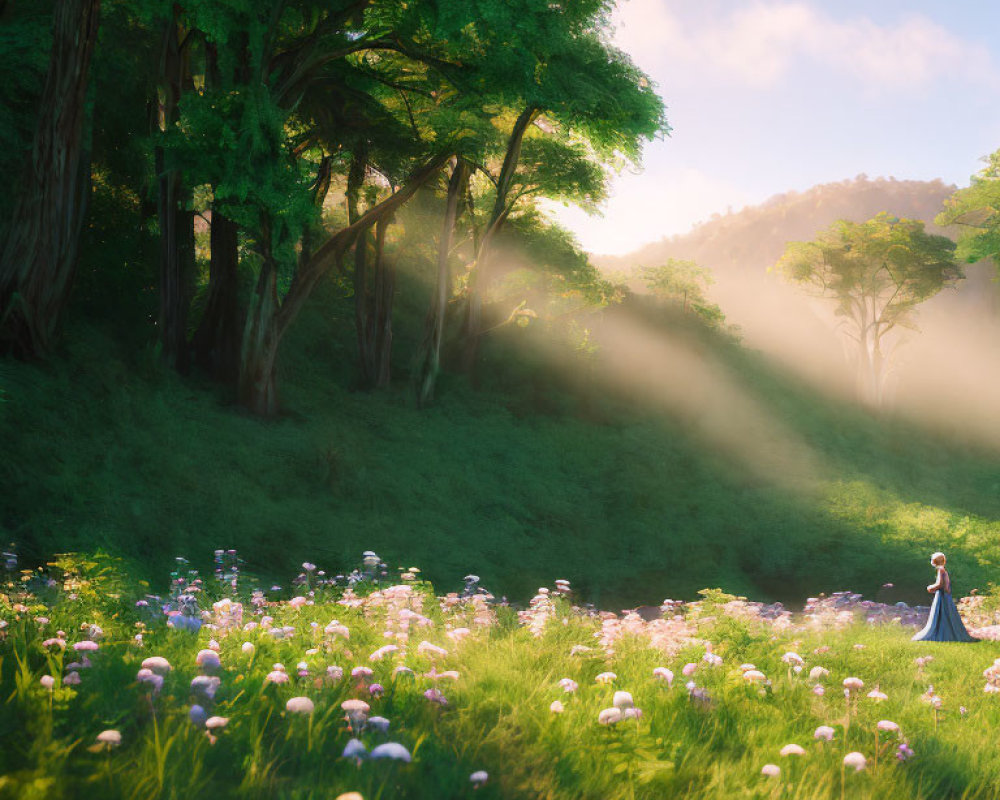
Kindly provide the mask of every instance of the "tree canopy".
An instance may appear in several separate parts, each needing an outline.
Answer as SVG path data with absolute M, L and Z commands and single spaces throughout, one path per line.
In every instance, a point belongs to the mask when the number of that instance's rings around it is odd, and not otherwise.
M 885 336 L 896 328 L 916 328 L 915 311 L 918 305 L 946 287 L 953 286 L 964 275 L 955 260 L 955 243 L 946 237 L 927 233 L 922 222 L 881 213 L 866 222 L 856 223 L 840 220 L 809 242 L 790 242 L 774 268 L 787 279 L 804 287 L 815 295 L 833 300 L 836 305 L 835 313 L 845 321 L 844 333 L 857 344 L 859 388 L 864 398 L 877 404 L 881 402 L 887 363 L 883 345 Z
M 937 216 L 936 221 L 938 225 L 958 225 L 961 229 L 958 243 L 957 256 L 968 262 L 973 262 L 986 258 L 996 258 L 1000 253 L 1000 149 L 986 158 L 986 166 L 971 179 L 970 186 L 957 191 L 946 201 L 944 210 Z
M 660 266 L 639 268 L 639 275 L 649 290 L 659 301 L 679 307 L 684 313 L 694 313 L 711 327 L 724 327 L 725 317 L 718 305 L 710 302 L 706 295 L 707 288 L 714 282 L 710 271 L 691 260 L 677 259 L 670 258 Z
M 86 127 L 74 135 L 83 162 L 81 180 L 101 214 L 84 225 L 86 241 L 135 266 L 158 250 L 156 269 L 117 285 L 157 304 L 145 313 L 166 362 L 184 373 L 194 364 L 232 385 L 240 403 L 261 414 L 277 413 L 276 363 L 284 335 L 319 282 L 333 270 L 349 282 L 354 292 L 362 386 L 383 386 L 389 381 L 396 246 L 406 238 L 400 209 L 413 198 L 430 194 L 447 221 L 440 241 L 471 239 L 471 247 L 448 248 L 438 257 L 436 314 L 465 319 L 461 330 L 473 357 L 477 340 L 507 308 L 491 308 L 490 252 L 507 220 L 534 213 L 536 199 L 546 197 L 597 209 L 612 171 L 639 162 L 643 142 L 668 132 L 662 99 L 628 56 L 609 44 L 611 0 L 564 3 L 547 0 L 215 0 L 166 5 L 152 0 L 105 0 L 93 40 L 93 70 L 82 70 L 71 105 Z M 0 89 L 5 114 L 0 129 L 5 154 L 28 152 L 47 62 L 50 75 L 68 69 L 67 52 L 49 47 L 45 21 L 55 19 L 53 7 L 44 3 L 31 13 L 17 12 L 11 36 L 0 37 L 0 52 L 14 59 L 18 84 Z M 62 270 L 47 307 L 61 309 L 69 291 L 77 249 L 58 240 Z M 5 298 L 25 302 L 24 280 L 8 265 L 0 276 Z M 43 225 L 14 223 L 26 250 L 41 248 Z M 441 177 L 446 164 L 460 165 L 457 183 Z M 82 259 L 96 271 L 108 269 L 86 249 Z M 70 24 L 79 7 L 55 4 Z M 122 297 L 116 302 L 130 307 L 137 297 Z M 101 283 L 88 270 L 87 287 Z

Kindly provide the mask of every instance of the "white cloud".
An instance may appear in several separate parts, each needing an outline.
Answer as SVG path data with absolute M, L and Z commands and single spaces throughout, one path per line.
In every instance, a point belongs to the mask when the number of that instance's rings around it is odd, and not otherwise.
M 543 204 L 558 221 L 576 234 L 584 248 L 589 252 L 605 254 L 623 254 L 660 237 L 686 232 L 696 223 L 707 220 L 713 213 L 724 211 L 728 204 L 736 209 L 756 200 L 734 185 L 710 176 L 694 168 L 667 169 L 637 175 L 627 174 L 617 179 L 602 217 L 591 217 L 577 207 L 567 207 L 554 203 Z
M 654 76 L 664 74 L 671 83 L 686 75 L 702 81 L 706 74 L 752 87 L 764 87 L 772 85 L 809 60 L 855 78 L 869 88 L 920 90 L 937 77 L 998 85 L 1000 77 L 986 47 L 965 40 L 925 16 L 914 14 L 891 25 L 880 25 L 868 18 L 841 19 L 803 2 L 754 2 L 724 13 L 688 14 L 689 6 L 667 0 L 625 0 L 616 11 L 616 43 Z

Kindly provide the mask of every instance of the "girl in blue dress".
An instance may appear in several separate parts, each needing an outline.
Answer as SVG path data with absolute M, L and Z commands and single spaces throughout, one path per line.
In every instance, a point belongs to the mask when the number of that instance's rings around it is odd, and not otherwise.
M 937 581 L 927 587 L 928 592 L 934 595 L 928 621 L 924 628 L 912 637 L 912 641 L 950 641 L 967 642 L 978 641 L 968 633 L 953 601 L 951 593 L 950 577 L 945 567 L 946 559 L 944 553 L 936 552 L 931 557 L 931 564 L 937 569 Z

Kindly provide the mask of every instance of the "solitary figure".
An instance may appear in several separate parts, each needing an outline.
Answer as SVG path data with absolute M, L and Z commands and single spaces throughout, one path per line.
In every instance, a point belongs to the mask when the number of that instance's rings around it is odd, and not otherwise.
M 946 558 L 942 552 L 936 552 L 931 557 L 931 564 L 937 569 L 937 581 L 926 588 L 934 596 L 928 620 L 924 628 L 912 637 L 912 641 L 949 641 L 966 642 L 979 641 L 968 634 L 952 598 L 950 578 L 945 566 Z

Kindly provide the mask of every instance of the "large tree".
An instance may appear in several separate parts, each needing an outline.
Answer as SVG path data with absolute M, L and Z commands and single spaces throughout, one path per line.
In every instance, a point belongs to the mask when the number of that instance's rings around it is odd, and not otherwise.
M 101 0 L 64 0 L 55 5 L 51 57 L 39 109 L 30 159 L 0 250 L 0 346 L 24 357 L 42 355 L 50 348 L 64 306 L 67 301 L 77 262 L 80 232 L 90 186 L 89 155 L 86 138 L 86 100 L 90 62 L 98 34 Z
M 655 94 L 647 77 L 634 66 L 627 55 L 607 44 L 606 29 L 610 4 L 597 0 L 568 4 L 521 1 L 519 34 L 488 73 L 503 90 L 506 105 L 514 116 L 507 133 L 498 169 L 490 172 L 494 190 L 476 255 L 469 288 L 464 366 L 472 368 L 484 328 L 483 307 L 491 282 L 492 241 L 524 194 L 516 191 L 518 171 L 531 139 L 541 132 L 569 147 L 583 147 L 590 162 L 607 170 L 638 162 L 643 142 L 668 132 L 662 100 Z M 559 160 L 549 159 L 541 163 L 552 169 Z M 584 189 L 575 199 L 584 199 L 589 192 Z M 598 199 L 603 187 L 588 199 Z
M 195 338 L 199 360 L 224 377 L 234 373 L 240 402 L 258 413 L 271 414 L 277 410 L 275 367 L 279 342 L 318 280 L 358 242 L 355 273 L 358 280 L 359 343 L 363 365 L 373 363 L 372 353 L 385 354 L 392 339 L 384 299 L 391 294 L 391 282 L 378 280 L 388 272 L 379 250 L 392 214 L 447 158 L 447 141 L 414 144 L 408 126 L 398 125 L 378 94 L 381 85 L 368 73 L 389 70 L 401 59 L 419 67 L 420 48 L 363 16 L 370 2 L 273 1 L 259 4 L 190 2 L 181 21 L 200 44 L 204 78 L 197 92 L 186 92 L 178 103 L 178 118 L 162 136 L 166 164 L 181 173 L 185 186 L 211 186 L 212 258 L 206 307 Z M 321 205 L 336 172 L 346 172 L 352 210 L 349 218 L 326 230 L 319 224 Z M 236 247 L 241 240 L 254 284 L 245 313 L 233 312 L 238 281 L 233 278 Z M 362 191 L 362 184 L 371 173 L 391 176 L 379 192 Z M 234 359 L 233 326 L 241 316 L 245 319 L 238 355 Z M 360 55 L 371 50 L 386 53 L 371 66 Z M 382 380 L 388 368 L 385 355 L 375 371 Z M 357 201 L 362 193 L 368 201 L 364 210 Z M 367 282 L 370 261 L 376 279 Z M 417 185 L 407 184 L 410 173 L 416 174 Z
M 790 242 L 775 268 L 782 275 L 818 295 L 836 302 L 836 314 L 844 319 L 844 333 L 856 344 L 858 387 L 861 399 L 881 406 L 887 370 L 886 336 L 898 328 L 915 328 L 915 310 L 918 305 L 944 288 L 954 286 L 964 275 L 955 260 L 955 243 L 946 237 L 927 233 L 922 221 L 898 218 L 882 213 L 862 224 L 839 220 L 810 242 Z

